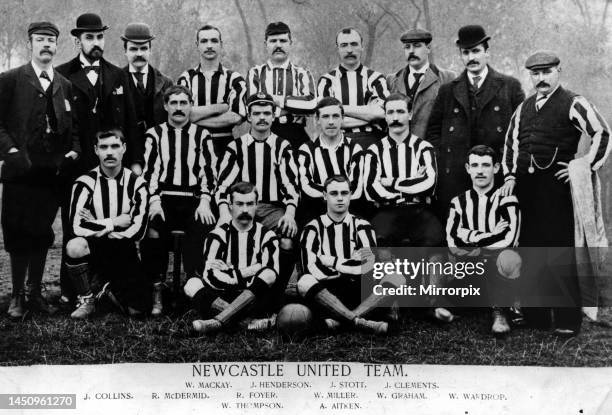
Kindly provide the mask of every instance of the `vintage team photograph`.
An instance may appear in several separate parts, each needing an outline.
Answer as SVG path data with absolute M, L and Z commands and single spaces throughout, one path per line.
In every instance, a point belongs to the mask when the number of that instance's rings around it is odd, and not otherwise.
M 444 1 L 440 0 L 130 0 L 3 0 L 0 9 L 0 366 L 136 363 L 315 361 L 417 364 L 582 367 L 612 367 L 612 257 L 607 251 L 612 224 L 611 109 L 612 13 L 609 0 Z

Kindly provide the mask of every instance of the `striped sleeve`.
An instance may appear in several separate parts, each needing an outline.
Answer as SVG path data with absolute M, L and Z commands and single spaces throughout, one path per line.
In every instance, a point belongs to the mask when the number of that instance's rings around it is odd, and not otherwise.
M 371 96 L 368 104 L 372 102 L 378 103 L 382 106 L 383 102 L 390 95 L 385 77 L 382 74 L 377 72 L 373 72 L 372 76 L 370 77 L 369 86 L 371 92 Z
M 236 270 L 232 268 L 223 271 L 205 266 L 202 278 L 212 286 L 219 289 L 232 289 L 239 285 L 239 276 Z M 204 247 L 204 257 L 206 261 L 217 259 L 226 262 L 224 258 L 227 250 L 227 243 L 222 234 L 228 236 L 222 227 L 217 227 L 206 236 Z
M 161 172 L 161 158 L 159 154 L 159 137 L 160 127 L 158 126 L 147 130 L 145 137 L 145 153 L 144 157 L 145 161 L 144 172 L 143 176 L 149 187 L 149 194 L 151 195 L 150 202 L 152 202 L 160 200 L 159 191 L 159 180 Z
M 425 147 L 420 153 L 419 162 L 419 168 L 424 168 L 424 173 L 415 177 L 400 180 L 394 179 L 393 184 L 393 188 L 399 192 L 415 195 L 428 192 L 434 188 L 436 181 L 435 157 L 433 153 L 433 148 L 428 144 L 425 146 L 423 140 L 420 145 Z
M 610 141 L 610 129 L 607 123 L 594 106 L 581 96 L 576 96 L 570 108 L 569 117 L 573 125 L 583 133 L 587 135 L 591 138 L 591 146 L 588 155 L 588 159 L 590 163 L 592 170 L 598 170 L 604 163 L 609 155 L 610 151 L 612 147 Z
M 302 257 L 303 269 L 310 274 L 317 280 L 326 280 L 336 278 L 338 277 L 338 273 L 334 270 L 323 265 L 320 260 L 321 248 L 321 242 L 315 219 L 315 221 L 309 223 L 303 230 L 301 241 Z
M 279 170 L 282 184 L 281 191 L 283 198 L 283 203 L 287 206 L 292 205 L 297 208 L 299 200 L 299 175 L 291 147 L 288 141 L 282 139 L 280 146 L 280 161 Z
M 507 179 L 516 175 L 517 167 L 519 141 L 518 141 L 520 126 L 520 116 L 523 104 L 520 104 L 512 116 L 509 125 L 505 138 L 504 152 L 502 160 L 503 175 Z
M 356 230 L 358 242 L 357 248 L 372 247 L 376 247 L 376 236 L 375 231 L 372 225 L 368 221 L 361 219 L 356 219 Z
M 508 222 L 509 226 L 500 234 L 488 241 L 484 241 L 484 247 L 490 249 L 499 249 L 512 247 L 516 247 L 518 244 L 521 217 L 518 200 L 515 195 L 510 195 L 501 199 L 498 209 L 500 210 L 500 217 Z
M 256 66 L 249 69 L 247 73 L 246 86 L 246 95 L 245 99 L 254 94 L 259 92 L 260 83 L 258 67 Z
M 237 141 L 233 140 L 227 147 L 219 166 L 219 170 L 217 182 L 216 201 L 217 205 L 225 204 L 229 205 L 229 189 L 235 182 L 239 175 L 241 167 L 240 167 L 237 155 Z
M 201 150 L 199 156 L 200 172 L 200 176 L 199 178 L 201 195 L 209 201 L 211 201 L 215 190 L 217 173 L 216 172 L 217 160 L 213 145 L 213 140 L 208 130 L 202 129 L 200 133 L 200 144 Z
M 351 158 L 349 164 L 349 170 L 348 174 L 351 184 L 351 189 L 352 193 L 351 198 L 352 200 L 356 200 L 361 198 L 363 194 L 364 190 L 364 183 L 363 164 L 364 160 L 363 151 L 359 144 L 354 144 L 352 148 L 351 154 Z
M 314 112 L 317 102 L 316 91 L 313 77 L 308 70 L 299 67 L 295 67 L 295 75 L 297 78 L 297 90 L 298 94 L 287 96 L 285 98 L 284 106 L 286 110 L 301 114 L 306 114 Z
M 364 170 L 365 189 L 368 200 L 383 203 L 399 199 L 401 196 L 401 193 L 388 191 L 381 183 L 382 174 L 382 170 L 379 153 L 379 147 L 374 143 L 368 150 L 365 157 Z
M 318 84 L 317 91 L 318 99 L 331 96 L 332 81 L 328 76 L 324 75 L 320 77 Z
M 271 231 L 267 231 L 264 235 L 261 244 L 261 263 L 264 268 L 270 269 L 278 276 L 280 271 L 279 264 L 279 243 L 278 238 L 275 233 Z
M 120 231 L 113 231 L 113 237 L 120 239 L 130 239 L 136 241 L 141 240 L 145 235 L 148 219 L 148 193 L 146 184 L 143 178 L 130 173 L 127 179 L 128 193 L 131 199 L 129 214 L 131 218 L 131 224 L 127 229 Z
M 231 88 L 230 93 L 228 99 L 228 104 L 231 111 L 243 117 L 246 117 L 246 109 L 245 105 L 246 97 L 246 93 L 247 89 L 245 80 L 239 73 L 233 72 L 231 76 Z
M 91 202 L 93 192 L 96 182 L 96 178 L 91 176 L 91 171 L 89 174 L 79 177 L 75 182 L 73 186 L 72 193 L 70 211 L 70 221 L 74 234 L 81 237 L 89 237 L 105 229 L 112 230 L 112 220 L 106 219 L 85 222 L 80 216 L 80 212 L 88 207 Z
M 186 70 L 181 74 L 177 80 L 176 84 L 184 86 L 190 90 L 191 90 L 191 76 L 189 70 Z
M 313 178 L 314 164 L 313 156 L 311 153 L 309 145 L 306 143 L 300 146 L 298 153 L 299 177 L 300 179 L 301 189 L 303 193 L 312 198 L 323 198 L 323 186 L 319 183 L 315 183 Z
M 447 243 L 449 247 L 463 247 L 468 244 L 459 237 L 459 231 L 461 224 L 461 218 L 462 212 L 461 205 L 459 202 L 459 198 L 455 197 L 451 202 L 449 214 L 446 225 L 446 235 Z

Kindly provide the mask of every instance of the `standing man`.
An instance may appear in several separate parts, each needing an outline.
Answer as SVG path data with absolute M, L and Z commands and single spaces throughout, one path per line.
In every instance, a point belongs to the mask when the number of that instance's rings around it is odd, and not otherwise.
M 462 61 L 465 67 L 463 73 L 451 82 L 441 86 L 430 116 L 426 138 L 436 149 L 439 173 L 436 210 L 439 217 L 446 219 L 450 201 L 455 195 L 469 188 L 470 182 L 464 166 L 468 150 L 473 146 L 482 144 L 491 147 L 500 155 L 503 151 L 504 135 L 513 112 L 525 98 L 519 80 L 499 73 L 488 65 L 489 57 L 489 37 L 480 25 L 463 26 L 459 31 L 457 43 Z M 496 185 L 500 185 L 502 181 L 500 173 L 496 177 Z
M 58 27 L 51 22 L 35 22 L 28 26 L 28 48 L 31 53 L 31 61 L 24 65 L 0 74 L 0 156 L 4 161 L 0 177 L 3 183 L 1 220 L 5 248 L 10 257 L 12 284 L 12 292 L 8 315 L 13 318 L 24 317 L 26 307 L 24 291 L 25 278 L 28 271 L 28 308 L 32 311 L 52 312 L 40 292 L 47 252 L 54 239 L 52 227 L 60 201 L 58 172 L 62 164 L 77 158 L 80 151 L 77 128 L 72 111 L 72 87 L 69 81 L 53 69 L 52 62 L 57 50 Z
M 206 268 L 202 278 L 190 278 L 184 288 L 186 294 L 192 301 L 193 308 L 203 316 L 213 309 L 220 311 L 211 319 L 193 321 L 193 326 L 196 331 L 203 333 L 213 333 L 234 322 L 252 307 L 265 305 L 269 298 L 271 287 L 275 282 L 279 272 L 279 252 L 278 239 L 274 232 L 265 228 L 261 223 L 254 221 L 258 200 L 258 190 L 252 183 L 238 182 L 230 187 L 230 202 L 231 220 L 220 225 L 207 235 L 205 245 Z M 269 327 L 274 319 L 265 326 Z
M 290 28 L 284 22 L 275 22 L 268 25 L 265 32 L 265 44 L 268 60 L 265 64 L 250 68 L 247 75 L 247 97 L 259 93 L 270 94 L 273 98 L 276 106 L 275 117 L 271 132 L 288 140 L 292 146 L 293 150 L 297 151 L 302 144 L 310 140 L 305 128 L 307 115 L 313 113 L 317 103 L 315 85 L 312 75 L 307 69 L 297 66 L 290 62 L 290 54 L 292 43 Z
M 302 192 L 302 197 L 300 203 L 300 222 L 305 223 L 325 212 L 324 183 L 330 177 L 340 175 L 348 177 L 350 181 L 351 195 L 351 200 L 359 200 L 363 194 L 362 172 L 363 164 L 363 155 L 361 146 L 352 139 L 344 134 L 341 127 L 344 116 L 343 106 L 339 100 L 333 97 L 326 97 L 320 100 L 316 108 L 315 119 L 321 133 L 315 140 L 302 144 L 298 155 L 299 175 Z
M 147 213 L 148 193 L 144 179 L 126 168 L 122 167 L 122 159 L 127 149 L 123 135 L 118 129 L 98 133 L 95 153 L 99 159 L 99 166 L 78 178 L 74 184 L 71 204 L 70 219 L 75 237 L 68 241 L 66 248 L 67 256 L 67 269 L 78 296 L 78 305 L 71 315 L 72 319 L 87 319 L 95 310 L 95 301 L 105 295 L 131 315 L 142 314 L 148 302 L 142 291 L 145 286 L 141 270 L 136 246 L 136 242 L 144 236 L 147 225 Z
M 431 111 L 441 85 L 452 81 L 456 76 L 456 72 L 440 68 L 429 61 L 431 50 L 432 33 L 421 29 L 411 29 L 402 34 L 400 38 L 404 48 L 404 52 L 408 65 L 396 73 L 388 76 L 387 81 L 391 93 L 397 92 L 405 94 L 409 98 L 408 107 L 411 115 L 410 124 L 411 133 L 421 138 L 426 138 L 427 125 Z
M 261 222 L 267 229 L 276 231 L 280 239 L 280 272 L 275 284 L 274 294 L 279 302 L 292 271 L 295 260 L 294 239 L 297 235 L 297 227 L 295 215 L 299 199 L 298 172 L 290 142 L 271 132 L 275 110 L 275 102 L 271 95 L 259 93 L 249 97 L 246 102 L 249 121 L 251 125 L 250 131 L 229 144 L 220 165 L 216 198 L 219 211 L 219 224 L 231 221 L 230 206 L 231 186 L 240 180 L 254 184 L 259 195 L 259 200 L 255 214 L 255 219 Z
M 199 65 L 184 72 L 179 78 L 177 83 L 186 87 L 191 91 L 194 101 L 194 105 L 191 113 L 191 121 L 206 128 L 212 136 L 215 150 L 217 157 L 221 158 L 227 146 L 233 139 L 232 128 L 243 121 L 246 116 L 246 110 L 244 104 L 246 89 L 246 84 L 243 76 L 224 67 L 221 63 L 223 44 L 220 29 L 210 25 L 204 25 L 196 33 L 196 43 L 200 56 Z
M 72 238 L 72 227 L 68 219 L 71 188 L 75 179 L 98 165 L 99 161 L 94 151 L 97 131 L 121 128 L 126 140 L 127 154 L 123 162 L 137 174 L 141 174 L 143 162 L 143 143 L 137 127 L 134 107 L 129 92 L 129 81 L 127 75 L 119 68 L 106 61 L 103 57 L 105 42 L 104 33 L 108 28 L 97 14 L 88 13 L 80 15 L 77 19 L 75 28 L 70 31 L 75 38 L 75 44 L 80 53 L 73 59 L 57 67 L 57 71 L 69 80 L 73 86 L 73 110 L 78 120 L 80 145 L 82 152 L 81 157 L 64 176 L 61 201 L 63 240 L 62 264 L 65 264 L 65 243 Z M 60 274 L 60 279 L 63 303 L 73 300 L 75 295 L 67 277 L 65 266 L 63 265 Z
M 162 287 L 166 275 L 169 251 L 172 245 L 172 230 L 181 230 L 185 232 L 183 247 L 184 270 L 189 279 L 203 270 L 203 242 L 205 234 L 215 224 L 215 218 L 211 208 L 211 202 L 215 186 L 217 160 L 209 132 L 203 127 L 190 122 L 190 115 L 193 101 L 190 90 L 181 85 L 168 87 L 164 93 L 165 109 L 168 114 L 168 121 L 149 129 L 146 133 L 144 178 L 147 182 L 150 195 L 149 211 L 150 223 L 146 239 L 140 244 L 146 272 L 153 285 L 153 304 L 152 315 L 157 316 L 162 313 Z
M 340 60 L 340 65 L 320 78 L 318 85 L 318 97 L 334 97 L 340 100 L 343 106 L 345 115 L 342 126 L 345 134 L 349 136 L 365 149 L 384 136 L 383 127 L 380 123 L 384 118 L 383 104 L 384 100 L 389 94 L 385 77 L 380 73 L 368 68 L 361 63 L 363 48 L 362 36 L 356 29 L 349 27 L 340 30 L 336 36 L 337 49 Z
M 129 93 L 134 103 L 136 119 L 140 134 L 144 135 L 145 131 L 167 120 L 167 114 L 164 107 L 163 91 L 173 84 L 172 80 L 163 74 L 149 63 L 151 57 L 152 41 L 156 37 L 151 35 L 149 26 L 144 23 L 129 23 L 121 37 L 124 43 L 124 49 L 128 64 L 123 69 L 129 80 Z
M 573 160 L 582 134 L 591 137 L 591 146 L 587 156 L 592 171 L 596 171 L 602 167 L 611 150 L 610 129 L 607 123 L 595 108 L 583 97 L 560 86 L 560 60 L 554 52 L 541 51 L 533 54 L 526 60 L 525 67 L 529 70 L 532 83 L 537 92 L 524 101 L 517 109 L 511 120 L 506 137 L 503 165 L 505 181 L 502 191 L 504 195 L 510 195 L 516 189 L 524 219 L 521 226 L 520 245 L 527 247 L 539 247 L 536 258 L 525 258 L 524 282 L 533 281 L 531 294 L 553 296 L 559 299 L 557 306 L 552 307 L 555 334 L 563 336 L 577 335 L 581 326 L 581 298 L 574 260 L 561 272 L 552 268 L 560 252 L 545 247 L 574 247 L 574 213 L 568 175 L 568 163 Z M 526 320 L 538 326 L 548 328 L 551 324 L 551 308 L 525 309 Z M 575 254 L 573 249 L 568 249 L 565 258 L 573 258 Z M 543 271 L 537 268 L 544 264 Z

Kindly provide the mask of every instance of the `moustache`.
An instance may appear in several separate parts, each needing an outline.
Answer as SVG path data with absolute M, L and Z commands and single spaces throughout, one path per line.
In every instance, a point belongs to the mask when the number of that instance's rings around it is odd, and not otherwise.
M 253 217 L 249 214 L 245 212 L 243 213 L 242 213 L 236 218 L 239 220 L 251 220 L 252 218 Z
M 410 60 L 414 59 L 419 60 L 419 57 L 411 53 L 410 55 L 409 53 L 408 60 Z
M 352 53 L 347 53 L 345 56 L 345 58 L 350 58 L 348 57 L 356 58 L 356 55 Z
M 392 121 L 389 125 L 389 127 L 398 126 L 403 126 L 403 123 L 402 123 L 397 120 Z
M 175 115 L 180 115 L 184 116 L 186 115 L 183 111 L 179 110 L 176 111 L 172 114 Z
M 255 124 L 258 125 L 269 125 L 269 123 L 267 121 L 263 120 L 259 121 Z
M 284 53 L 285 53 L 284 49 L 280 47 L 278 47 L 274 49 L 273 53 L 279 52 Z
M 482 179 L 486 178 L 486 177 L 482 175 L 478 175 L 474 177 L 477 179 Z
M 466 64 L 469 65 L 474 64 L 478 64 L 480 63 L 476 60 L 471 60 Z
M 538 87 L 550 87 L 550 86 L 547 82 L 543 81 L 541 81 L 536 85 L 536 89 Z
M 103 160 L 108 161 L 116 161 L 116 158 L 115 158 L 111 156 L 108 156 Z
M 146 62 L 146 59 L 144 57 L 140 56 L 136 56 L 134 59 L 135 62 Z

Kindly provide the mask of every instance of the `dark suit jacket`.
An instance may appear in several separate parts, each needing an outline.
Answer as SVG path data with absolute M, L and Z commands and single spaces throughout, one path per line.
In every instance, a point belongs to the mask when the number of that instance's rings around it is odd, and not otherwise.
M 167 121 L 167 113 L 164 108 L 164 100 L 163 96 L 165 89 L 175 84 L 172 80 L 157 69 L 150 65 L 149 66 L 149 78 L 153 74 L 154 90 L 154 96 L 153 113 L 154 125 L 144 125 L 142 120 L 136 120 L 139 127 L 143 134 L 149 128 Z M 129 66 L 125 66 L 123 70 L 126 74 L 128 78 L 130 86 L 130 91 L 134 95 L 137 91 L 131 75 L 129 72 Z M 136 102 L 133 95 L 132 96 L 133 101 Z
M 6 160 L 1 173 L 3 180 L 9 180 L 16 179 L 28 171 L 32 166 L 31 150 L 27 146 L 32 143 L 32 138 L 40 138 L 47 126 L 45 93 L 33 68 L 31 62 L 0 74 L 0 159 Z M 59 141 L 53 148 L 47 159 L 58 168 L 64 161 L 64 155 L 72 150 L 80 153 L 78 134 L 72 99 L 72 84 L 56 70 L 54 74 L 52 89 L 52 96 L 55 114 L 57 121 L 57 136 Z M 19 152 L 9 155 L 8 150 L 12 147 L 17 147 Z
M 504 139 L 512 114 L 525 97 L 520 83 L 517 79 L 497 72 L 490 67 L 489 72 L 480 88 L 479 96 L 480 108 L 476 114 L 477 126 L 472 125 L 470 114 L 471 110 L 466 70 L 453 81 L 441 86 L 428 121 L 427 140 L 436 148 L 438 171 L 437 199 L 440 206 L 446 209 L 453 197 L 469 188 L 470 180 L 465 169 L 469 149 L 476 143 L 487 144 L 496 151 L 499 161 L 503 153 Z
M 425 138 L 429 118 L 435 99 L 442 84 L 448 83 L 456 78 L 457 74 L 452 71 L 443 69 L 431 64 L 429 68 L 420 82 L 414 97 L 410 125 L 411 133 L 421 138 Z M 409 73 L 410 66 L 408 65 L 398 72 L 387 77 L 387 83 L 391 93 L 399 92 L 407 95 L 405 80 Z
M 138 131 L 133 103 L 128 90 L 128 79 L 124 72 L 101 57 L 100 62 L 100 70 L 101 94 L 97 109 L 100 120 L 100 129 L 121 128 L 127 140 L 127 152 L 122 163 L 127 166 L 136 163 L 144 164 L 143 155 L 144 148 L 143 137 Z M 89 90 L 91 84 L 81 66 L 79 56 L 57 67 L 56 70 L 73 83 L 73 93 L 74 109 L 79 119 L 81 145 L 83 153 L 77 174 L 81 174 L 98 165 L 99 160 L 94 152 L 96 126 L 93 121 L 91 109 L 94 104 L 90 99 Z

